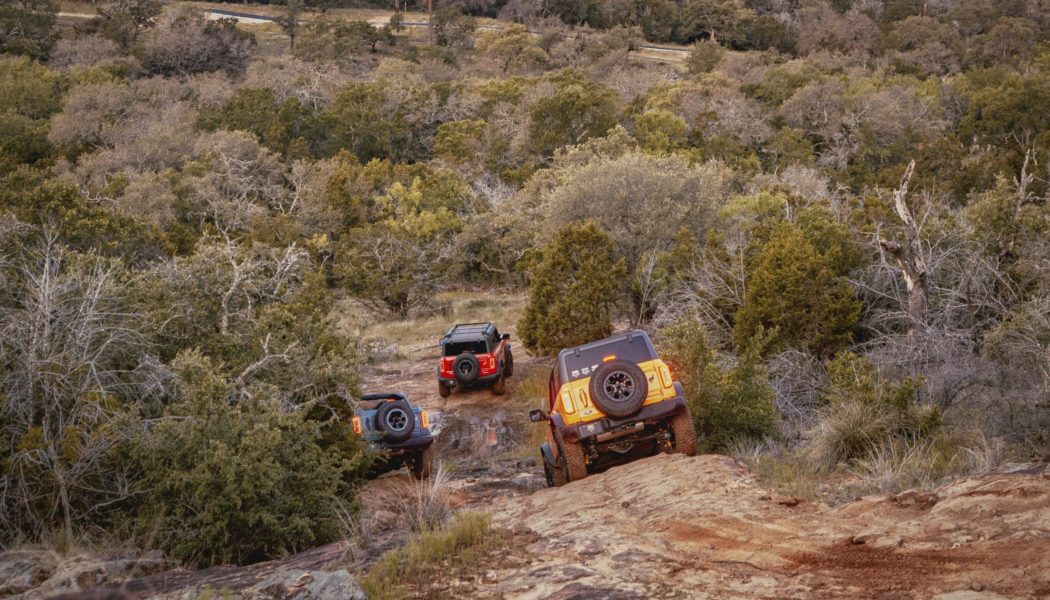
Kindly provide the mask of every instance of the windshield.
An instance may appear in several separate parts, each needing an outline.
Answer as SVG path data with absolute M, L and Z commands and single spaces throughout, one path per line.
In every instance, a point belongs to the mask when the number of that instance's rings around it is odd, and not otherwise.
M 443 356 L 456 356 L 462 353 L 467 352 L 477 354 L 483 354 L 488 352 L 487 343 L 483 340 L 467 342 L 451 342 L 444 344 Z

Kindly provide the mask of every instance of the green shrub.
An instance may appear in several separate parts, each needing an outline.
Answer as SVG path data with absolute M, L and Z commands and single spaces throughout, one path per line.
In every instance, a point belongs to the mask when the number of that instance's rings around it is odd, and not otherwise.
M 233 390 L 209 359 L 192 350 L 179 355 L 173 364 L 181 385 L 181 399 L 144 438 L 138 457 L 145 482 L 138 519 L 141 530 L 156 533 L 155 543 L 175 558 L 199 566 L 260 561 L 339 538 L 341 529 L 338 514 L 351 511 L 352 489 L 343 478 L 352 462 L 333 450 L 325 451 L 318 445 L 319 435 L 317 424 L 305 419 L 299 410 L 287 410 L 270 401 L 264 386 L 235 401 L 231 396 Z
M 613 241 L 593 223 L 567 225 L 559 230 L 553 239 L 535 258 L 531 272 L 530 301 L 518 326 L 518 333 L 524 345 L 534 353 L 551 356 L 563 349 L 606 337 L 612 332 L 611 310 L 624 291 L 627 273 L 624 261 L 615 259 Z
M 746 440 L 759 440 L 776 435 L 776 412 L 773 403 L 773 394 L 759 356 L 762 341 L 758 339 L 747 348 L 731 368 L 722 370 L 716 362 L 715 356 L 706 341 L 699 321 L 686 317 L 661 332 L 661 351 L 676 377 L 683 384 L 698 436 L 699 448 L 710 451 L 725 451 L 735 442 Z
M 776 228 L 767 243 L 763 244 L 748 282 L 743 304 L 735 315 L 734 337 L 739 346 L 746 345 L 762 328 L 774 332 L 766 350 L 773 351 L 789 346 L 799 347 L 824 357 L 831 356 L 850 342 L 858 322 L 861 305 L 854 297 L 852 286 L 835 272 L 838 256 L 829 251 L 821 252 L 801 228 L 784 222 Z

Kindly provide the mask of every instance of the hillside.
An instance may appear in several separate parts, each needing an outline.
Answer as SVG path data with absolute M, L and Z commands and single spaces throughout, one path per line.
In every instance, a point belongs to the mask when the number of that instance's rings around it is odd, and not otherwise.
M 3 0 L 0 17 L 0 593 L 41 596 L 128 584 L 135 593 L 346 596 L 359 587 L 374 600 L 467 595 L 603 595 L 609 585 L 635 595 L 810 595 L 893 594 L 897 584 L 918 596 L 976 587 L 1038 597 L 1042 558 L 1010 546 L 1027 535 L 1040 547 L 1041 470 L 1010 474 L 1005 465 L 1044 465 L 1050 458 L 1050 112 L 1050 4 L 1045 0 L 467 0 L 291 0 L 194 2 L 183 0 Z M 538 448 L 552 430 L 527 416 L 538 407 L 590 419 L 586 440 L 563 439 L 565 478 L 594 480 L 547 492 Z M 557 353 L 625 333 L 644 340 L 648 376 L 619 350 L 548 376 Z M 474 328 L 482 338 L 437 343 L 454 323 L 491 322 L 509 337 L 518 371 L 507 380 L 512 354 L 495 327 Z M 650 456 L 654 447 L 703 456 L 687 461 L 662 457 L 599 474 L 608 462 Z M 605 406 L 587 381 L 599 368 L 616 377 L 600 384 L 629 403 Z M 493 389 L 438 389 L 438 364 L 445 384 L 481 376 Z M 895 512 L 909 489 L 940 498 Z M 379 472 L 406 460 L 421 478 Z M 365 393 L 406 392 L 397 408 Z

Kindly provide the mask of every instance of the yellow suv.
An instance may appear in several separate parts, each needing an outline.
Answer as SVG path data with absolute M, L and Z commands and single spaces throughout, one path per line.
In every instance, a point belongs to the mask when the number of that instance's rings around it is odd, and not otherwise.
M 531 422 L 549 422 L 547 441 L 540 446 L 548 485 L 557 486 L 586 477 L 590 473 L 662 451 L 693 455 L 695 451 L 695 433 L 681 384 L 675 381 L 669 368 L 658 356 L 649 337 L 644 331 L 637 330 L 559 352 L 549 380 L 547 410 L 539 409 L 530 412 Z

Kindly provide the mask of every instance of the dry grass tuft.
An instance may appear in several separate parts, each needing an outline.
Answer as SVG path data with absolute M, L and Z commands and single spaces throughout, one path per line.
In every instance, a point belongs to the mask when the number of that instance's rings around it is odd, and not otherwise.
M 847 401 L 835 404 L 823 414 L 819 424 L 807 445 L 807 451 L 812 462 L 826 468 L 832 468 L 839 464 L 866 457 L 892 435 L 893 420 L 890 414 L 876 406 L 857 401 Z
M 819 483 L 823 472 L 807 458 L 804 453 L 794 449 L 790 449 L 772 440 L 761 441 L 739 442 L 730 446 L 729 454 L 737 460 L 747 465 L 749 469 L 764 486 L 779 493 L 809 500 L 815 500 L 819 494 Z
M 413 589 L 431 584 L 433 579 L 460 571 L 474 569 L 485 563 L 484 558 L 487 553 L 501 544 L 501 537 L 492 530 L 488 515 L 472 512 L 459 512 L 443 528 L 420 531 L 404 548 L 388 552 L 358 581 L 370 600 L 392 600 L 414 596 Z
M 438 463 L 430 477 L 420 481 L 410 480 L 388 492 L 384 499 L 384 505 L 394 512 L 405 518 L 411 530 L 419 532 L 444 526 L 452 515 L 451 500 L 450 473 L 443 463 Z

